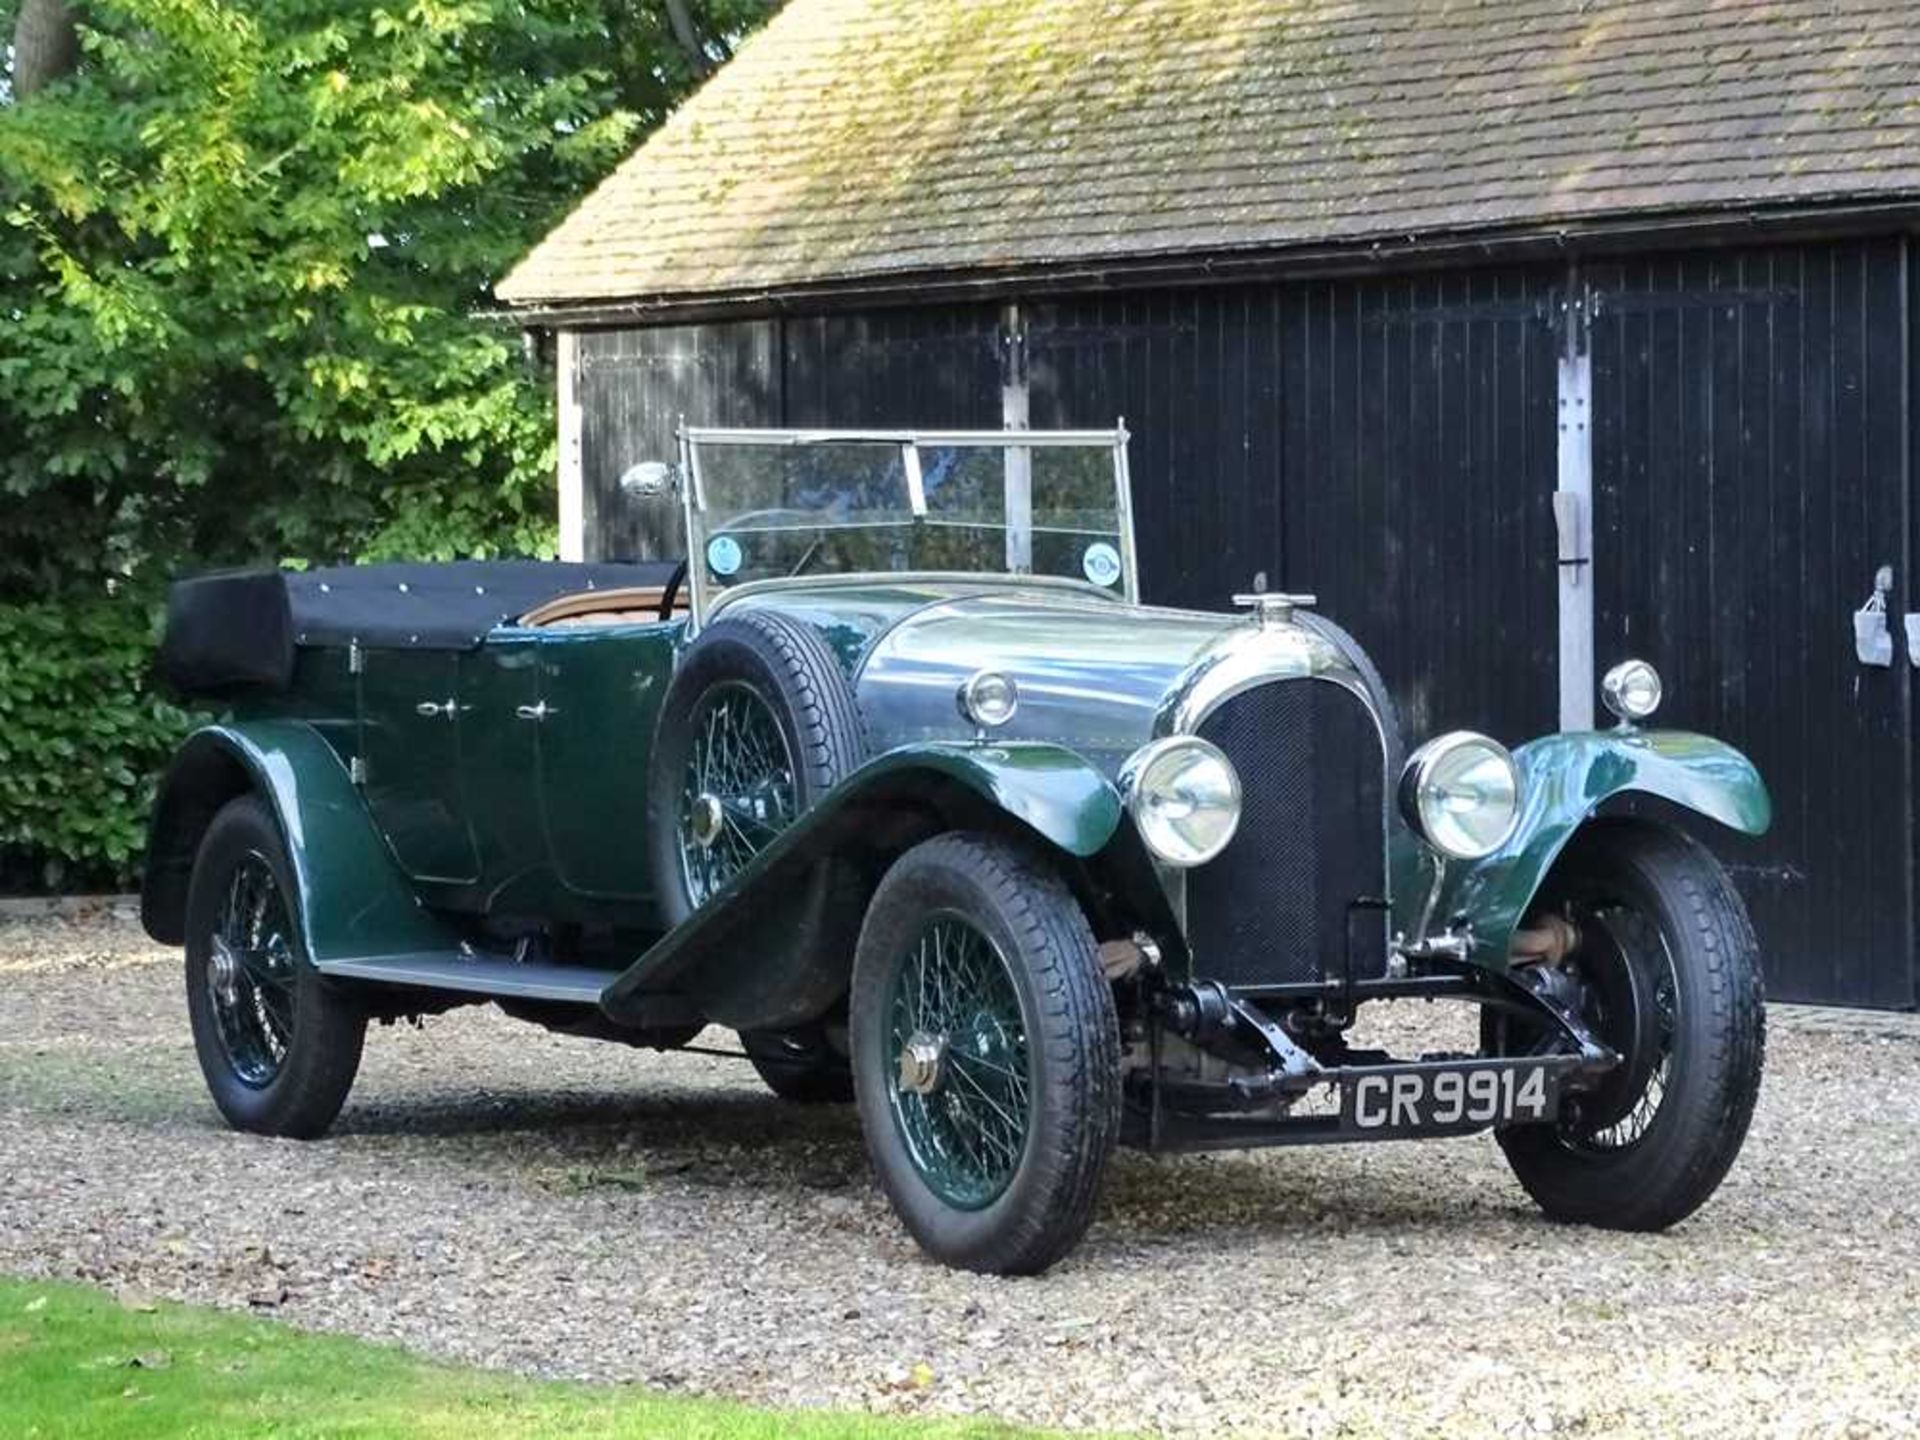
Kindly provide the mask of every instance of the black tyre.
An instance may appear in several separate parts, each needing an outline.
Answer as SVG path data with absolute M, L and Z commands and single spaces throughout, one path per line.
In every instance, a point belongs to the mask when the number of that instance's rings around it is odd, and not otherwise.
M 1582 940 L 1565 964 L 1578 985 L 1582 1015 L 1625 1058 L 1598 1090 L 1570 1097 L 1557 1124 L 1504 1129 L 1498 1139 L 1520 1183 L 1546 1214 L 1555 1219 L 1620 1230 L 1659 1231 L 1687 1217 L 1714 1193 L 1741 1149 L 1758 1095 L 1764 1055 L 1764 1012 L 1758 946 L 1743 904 L 1725 871 L 1702 845 L 1679 832 L 1639 821 L 1592 825 L 1575 837 L 1544 886 L 1541 907 L 1574 920 Z M 1538 1034 L 1508 1020 L 1505 1049 L 1524 1052 Z M 1497 1036 L 1501 1022 L 1489 1018 L 1486 1034 Z
M 309 1139 L 324 1134 L 338 1114 L 354 1081 L 362 1050 L 366 1018 L 360 1007 L 310 965 L 301 940 L 295 887 L 278 827 L 262 800 L 249 794 L 231 801 L 216 815 L 199 847 L 187 896 L 185 979 L 189 1017 L 197 1054 L 212 1098 L 226 1120 L 238 1130 Z
M 852 1073 L 846 1052 L 834 1044 L 826 1024 L 816 1023 L 788 1030 L 743 1032 L 739 1038 L 758 1075 L 774 1094 L 787 1101 L 806 1104 L 845 1104 L 854 1101 Z
M 846 674 L 817 632 L 778 614 L 750 610 L 718 620 L 688 650 L 663 702 L 650 765 L 647 835 L 650 869 L 666 923 L 677 925 L 723 889 L 774 837 L 860 764 L 866 754 L 863 729 Z M 708 1017 L 737 1028 L 776 1028 L 813 1021 L 844 994 L 863 891 L 858 874 L 841 862 L 827 862 L 792 887 L 759 932 L 776 938 L 777 955 L 760 945 L 738 968 L 723 962 L 707 967 L 690 984 Z
M 923 1249 L 946 1264 L 991 1274 L 1038 1274 L 1072 1248 L 1090 1223 L 1099 1183 L 1117 1135 L 1120 1116 L 1119 1035 L 1114 1005 L 1087 919 L 1053 869 L 1002 840 L 978 834 L 951 834 L 927 841 L 903 856 L 882 879 L 861 931 L 851 998 L 851 1044 L 856 1093 L 868 1152 L 895 1210 Z

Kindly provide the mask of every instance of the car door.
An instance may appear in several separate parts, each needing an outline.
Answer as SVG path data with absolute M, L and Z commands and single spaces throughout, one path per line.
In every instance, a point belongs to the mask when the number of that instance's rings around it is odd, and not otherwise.
M 460 657 L 458 695 L 463 792 L 489 911 L 502 914 L 538 915 L 550 909 L 555 883 L 541 815 L 538 748 L 541 689 L 540 660 L 541 630 L 501 628 L 491 632 L 483 644 Z
M 684 622 L 548 630 L 538 644 L 543 710 L 538 721 L 541 804 L 549 852 L 561 887 L 576 895 L 628 902 L 650 898 L 645 845 L 646 793 L 652 732 L 673 670 L 675 647 Z
M 364 653 L 360 685 L 360 754 L 365 764 L 364 793 L 369 808 L 403 870 L 418 881 L 466 885 L 479 878 L 478 859 L 462 795 L 457 653 L 450 650 L 409 651 L 370 649 Z

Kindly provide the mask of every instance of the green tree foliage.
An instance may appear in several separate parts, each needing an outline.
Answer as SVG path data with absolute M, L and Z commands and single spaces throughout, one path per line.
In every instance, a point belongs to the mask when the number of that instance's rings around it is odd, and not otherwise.
M 4 776 L 6 804 L 0 806 L 0 857 L 13 856 L 12 881 L 55 886 L 124 868 L 144 843 L 144 820 L 152 780 L 187 727 L 187 715 L 143 684 L 151 656 L 151 628 L 147 609 L 127 596 L 0 606 L 0 776 Z
M 56 600 L 150 606 L 162 580 L 181 571 L 226 563 L 551 553 L 554 544 L 551 386 L 529 364 L 514 326 L 488 315 L 491 284 L 773 5 L 765 0 L 415 0 L 90 0 L 70 7 L 79 20 L 77 69 L 23 99 L 0 87 L 0 605 Z M 42 827 L 27 839 L 79 860 L 122 859 L 124 830 L 100 846 Z M 0 805 L 0 846 L 20 839 L 8 805 Z M 4 23 L 34 0 L 0 0 Z

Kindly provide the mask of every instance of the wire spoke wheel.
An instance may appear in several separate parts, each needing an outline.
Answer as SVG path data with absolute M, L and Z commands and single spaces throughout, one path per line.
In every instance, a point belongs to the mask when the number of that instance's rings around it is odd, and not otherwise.
M 1583 1016 L 1603 1036 L 1620 1048 L 1635 1047 L 1624 1062 L 1631 1080 L 1630 1093 L 1614 1097 L 1598 1121 L 1578 1104 L 1568 1106 L 1559 1126 L 1562 1142 L 1579 1152 L 1600 1153 L 1628 1150 L 1644 1139 L 1660 1112 L 1672 1079 L 1680 1000 L 1673 958 L 1658 923 L 1628 903 L 1613 901 L 1581 907 L 1573 917 L 1584 938 L 1570 965 L 1585 980 Z M 1624 1007 L 1608 997 L 1637 992 L 1649 1012 L 1644 1016 L 1620 1014 Z M 1613 969 L 1612 983 L 1600 983 L 1594 972 L 1604 967 Z
M 915 1170 L 934 1193 L 957 1209 L 978 1210 L 998 1198 L 1016 1174 L 1027 1145 L 1031 1113 L 1030 1056 L 1017 992 L 1008 964 L 990 938 L 957 914 L 931 916 L 916 942 L 897 964 L 882 1042 L 883 1060 L 897 1075 L 890 1094 L 892 1114 Z
M 260 1090 L 271 1084 L 281 1071 L 293 1041 L 297 990 L 290 909 L 265 855 L 251 850 L 235 865 L 214 923 L 203 977 L 222 1050 L 235 1076 L 246 1086 Z
M 1739 1153 L 1757 1098 L 1764 1058 L 1765 1020 L 1757 941 L 1736 888 L 1707 849 L 1683 833 L 1642 820 L 1591 821 L 1567 847 L 1542 888 L 1539 909 L 1571 922 L 1579 941 L 1548 982 L 1595 1036 L 1618 1055 L 1618 1064 L 1565 1094 L 1556 1121 L 1503 1127 L 1495 1135 L 1521 1184 L 1543 1212 L 1555 1219 L 1637 1231 L 1661 1230 L 1691 1215 L 1716 1189 Z M 1539 1053 L 1563 1046 L 1555 1026 L 1486 1013 L 1482 1040 L 1509 1054 Z
M 727 680 L 711 687 L 701 698 L 691 718 L 691 738 L 683 775 L 678 821 L 681 861 L 689 899 L 697 906 L 704 903 L 736 876 L 798 813 L 798 796 L 793 759 L 777 716 L 764 698 L 750 684 Z

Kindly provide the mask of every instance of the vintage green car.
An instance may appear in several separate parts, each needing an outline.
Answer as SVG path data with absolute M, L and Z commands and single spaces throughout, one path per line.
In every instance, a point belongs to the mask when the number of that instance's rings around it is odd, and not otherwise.
M 1495 1132 L 1521 1183 L 1551 1217 L 1635 1230 L 1670 1226 L 1710 1196 L 1740 1149 L 1760 1082 L 1764 1025 L 1757 944 L 1738 895 L 1708 850 L 1672 823 L 1693 814 L 1752 835 L 1769 823 L 1768 793 L 1746 758 L 1712 738 L 1640 728 L 1661 698 L 1651 667 L 1628 660 L 1603 686 L 1618 729 L 1546 736 L 1510 752 L 1485 735 L 1443 733 L 1406 755 L 1393 702 L 1365 654 L 1302 595 L 1242 594 L 1242 614 L 1185 612 L 1138 603 L 1124 428 L 1097 432 L 903 433 L 685 430 L 677 462 L 635 465 L 629 487 L 683 504 L 688 560 L 654 565 L 470 564 L 217 574 L 177 585 L 161 660 L 176 687 L 227 709 L 186 743 L 157 797 L 142 904 L 147 931 L 186 950 L 187 1011 L 212 1098 L 236 1127 L 310 1138 L 329 1128 L 354 1079 L 367 1023 L 483 1000 L 557 1031 L 670 1049 L 726 1025 L 772 1090 L 793 1101 L 855 1101 L 875 1171 L 905 1226 L 933 1257 L 978 1271 L 1037 1273 L 1080 1239 L 1116 1143 L 1162 1151 Z M 1349 1043 L 1362 1004 L 1407 996 L 1478 1006 L 1477 1050 L 1404 1058 Z

